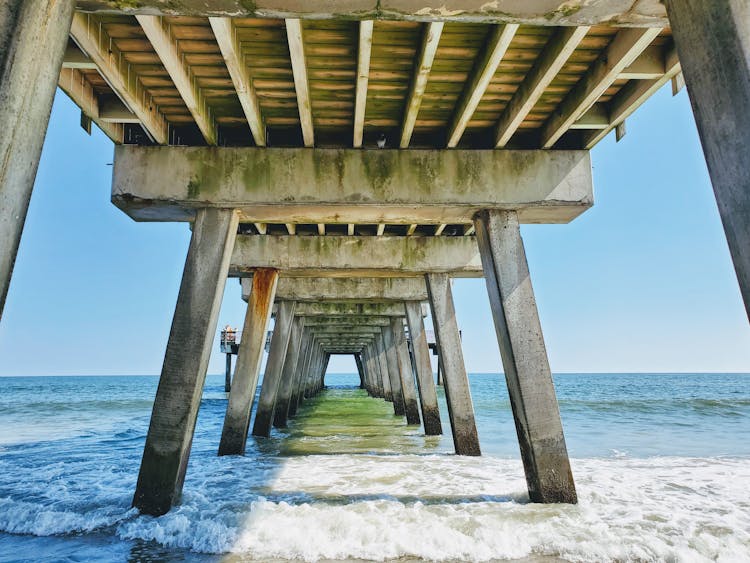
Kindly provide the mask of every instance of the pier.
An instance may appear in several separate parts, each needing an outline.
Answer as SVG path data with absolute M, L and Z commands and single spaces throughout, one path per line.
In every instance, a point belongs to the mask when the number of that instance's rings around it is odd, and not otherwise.
M 750 7 L 740 0 L 544 1 L 481 3 L 454 0 L 262 1 L 9 0 L 0 11 L 0 315 L 6 298 L 56 87 L 60 87 L 80 108 L 83 128 L 98 127 L 115 143 L 111 202 L 135 222 L 189 222 L 192 232 L 133 501 L 141 512 L 161 516 L 180 501 L 201 398 L 227 278 L 240 278 L 247 309 L 238 346 L 224 333 L 221 352 L 237 357 L 217 454 L 242 456 L 249 433 L 262 439 L 294 417 L 300 405 L 319 394 L 331 355 L 353 355 L 364 392 L 428 435 L 447 433 L 440 420 L 424 317 L 431 316 L 456 455 L 482 455 L 451 288 L 452 277 L 485 278 L 530 498 L 533 502 L 576 503 L 577 497 L 520 227 L 530 223 L 570 223 L 594 205 L 590 149 L 607 135 L 625 136 L 627 118 L 659 88 L 671 82 L 674 92 L 687 85 L 745 307 L 750 311 L 750 175 L 746 162 L 750 138 Z M 259 399 L 255 401 L 269 323 L 275 318 Z

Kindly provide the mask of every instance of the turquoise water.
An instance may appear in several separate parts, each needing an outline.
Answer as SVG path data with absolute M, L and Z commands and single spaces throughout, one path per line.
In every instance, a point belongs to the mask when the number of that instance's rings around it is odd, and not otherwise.
M 750 374 L 557 375 L 555 381 L 581 504 L 574 506 L 543 506 L 528 504 L 510 408 L 502 375 L 473 374 L 471 382 L 483 458 L 454 457 L 445 405 L 439 389 L 446 436 L 428 439 L 393 415 L 391 405 L 365 396 L 353 375 L 327 375 L 328 390 L 305 405 L 287 431 L 275 431 L 270 439 L 249 439 L 246 457 L 216 457 L 226 399 L 221 376 L 209 376 L 204 394 L 181 506 L 160 518 L 139 516 L 130 506 L 157 381 L 157 377 L 34 377 L 0 378 L 0 561 L 179 561 L 383 559 L 468 561 L 514 559 L 590 561 L 750 561 Z

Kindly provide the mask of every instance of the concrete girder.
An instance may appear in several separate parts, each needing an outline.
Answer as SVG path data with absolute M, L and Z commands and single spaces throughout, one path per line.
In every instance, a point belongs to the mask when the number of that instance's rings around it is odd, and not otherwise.
M 252 17 L 261 18 L 275 17 L 280 18 L 369 20 L 376 19 L 497 23 L 518 23 L 547 26 L 604 24 L 634 26 L 668 26 L 664 5 L 658 0 L 590 0 L 585 2 L 580 0 L 528 0 L 502 3 L 500 8 L 494 3 L 483 0 L 352 0 L 345 2 L 332 2 L 328 0 L 257 0 L 253 2 L 238 0 L 215 0 L 200 2 L 193 0 L 141 0 L 129 3 L 125 9 L 121 0 L 78 0 L 78 8 L 83 11 L 143 14 Z
M 383 317 L 404 316 L 404 303 L 398 303 L 379 304 L 365 303 L 342 303 L 333 302 L 305 303 L 299 303 L 295 311 L 295 315 L 309 318 L 312 317 L 341 317 L 345 319 L 352 316 Z M 423 317 L 428 314 L 427 306 L 417 302 Z M 306 325 L 308 321 L 306 318 Z
M 278 236 L 238 235 L 230 267 L 230 275 L 241 277 L 257 268 L 273 268 L 284 272 L 288 276 L 311 277 L 400 277 L 418 276 L 427 273 L 449 273 L 454 277 L 482 277 L 482 266 L 475 237 L 400 237 L 382 236 L 378 237 L 356 236 L 349 237 L 307 236 Z
M 315 302 L 329 300 L 333 297 L 338 301 L 351 301 L 381 303 L 385 302 L 426 301 L 427 295 L 425 283 L 421 278 L 320 278 L 316 279 L 302 278 L 288 278 L 282 277 L 279 281 L 276 296 L 277 301 L 286 300 L 293 300 L 299 302 Z M 240 279 L 243 300 L 247 300 L 251 285 L 251 277 Z
M 390 322 L 390 317 L 372 316 L 374 317 L 360 316 L 353 316 L 351 317 L 306 317 L 305 327 L 309 328 L 320 328 L 333 327 L 342 328 L 362 326 L 367 326 L 371 327 L 380 326 L 387 326 Z
M 425 223 L 440 224 L 471 223 L 475 214 L 482 209 L 514 209 L 523 223 L 567 223 L 593 205 L 591 162 L 588 151 L 494 150 L 384 150 L 281 148 L 270 151 L 260 148 L 149 147 L 122 145 L 116 147 L 112 187 L 112 201 L 136 221 L 190 221 L 199 206 L 239 208 L 242 222 L 279 223 L 381 223 L 402 224 Z

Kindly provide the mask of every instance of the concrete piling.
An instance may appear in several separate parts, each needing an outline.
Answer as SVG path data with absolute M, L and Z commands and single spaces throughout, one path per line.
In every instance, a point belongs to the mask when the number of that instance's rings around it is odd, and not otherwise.
M 238 227 L 238 213 L 232 210 L 220 209 L 205 209 L 197 212 L 170 333 L 145 445 L 133 503 L 141 512 L 152 515 L 163 515 L 180 499 L 192 442 L 193 434 L 228 271 L 230 258 Z
M 380 372 L 380 380 L 382 384 L 383 392 L 383 397 L 386 401 L 391 402 L 393 401 L 393 394 L 391 386 L 389 373 L 382 332 L 375 335 L 375 350 L 376 354 L 375 359 L 375 363 Z
M 287 425 L 287 419 L 290 415 L 290 411 L 293 398 L 295 383 L 304 325 L 304 317 L 295 317 L 292 324 L 290 337 L 283 369 L 282 377 L 276 404 L 274 416 L 274 427 L 279 428 L 285 428 Z
M 219 455 L 240 455 L 244 454 L 252 409 L 259 377 L 259 371 L 266 340 L 266 332 L 270 320 L 278 278 L 278 270 L 260 269 L 253 272 L 252 289 L 248 299 L 248 304 L 233 382 L 227 407 L 219 448 Z
M 389 378 L 392 392 L 394 411 L 395 416 L 404 416 L 405 412 L 404 401 L 398 360 L 396 350 L 394 343 L 394 336 L 390 325 L 382 327 L 382 336 L 384 344 Z
M 399 317 L 393 317 L 391 320 L 391 327 L 394 337 L 394 343 L 396 351 L 400 377 L 406 418 L 409 425 L 418 425 L 422 422 L 419 413 L 419 406 L 412 367 L 407 343 L 405 335 L 403 319 Z
M 517 216 L 514 211 L 483 211 L 475 217 L 475 226 L 491 306 L 530 496 L 533 502 L 556 502 L 577 503 L 577 495 L 569 462 L 558 405 L 549 365 Z

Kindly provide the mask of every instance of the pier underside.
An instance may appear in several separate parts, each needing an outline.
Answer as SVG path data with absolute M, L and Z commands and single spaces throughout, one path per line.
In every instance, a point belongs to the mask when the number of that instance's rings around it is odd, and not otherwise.
M 320 393 L 331 354 L 353 355 L 365 393 L 392 404 L 392 413 L 431 436 L 443 433 L 424 319 L 428 310 L 433 321 L 455 453 L 478 456 L 481 450 L 451 291 L 451 277 L 485 277 L 531 501 L 576 503 L 577 497 L 519 225 L 525 223 L 567 223 L 594 205 L 589 149 L 613 130 L 619 140 L 625 133 L 625 120 L 659 88 L 671 81 L 676 92 L 687 81 L 745 303 L 750 305 L 750 174 L 745 163 L 750 137 L 750 8 L 739 0 L 621 1 L 431 2 L 427 0 L 327 1 L 144 0 L 137 2 L 53 0 L 45 11 L 39 3 L 11 0 L 0 12 L 0 312 L 4 304 L 56 84 L 81 108 L 81 124 L 89 131 L 93 122 L 116 144 L 111 201 L 136 221 L 190 221 L 192 234 L 133 504 L 145 513 L 161 515 L 179 502 L 226 277 L 241 277 L 247 308 L 218 454 L 242 455 L 255 411 L 252 433 L 261 439 L 296 415 L 301 404 Z M 269 322 L 276 317 L 259 398 L 255 400 Z

